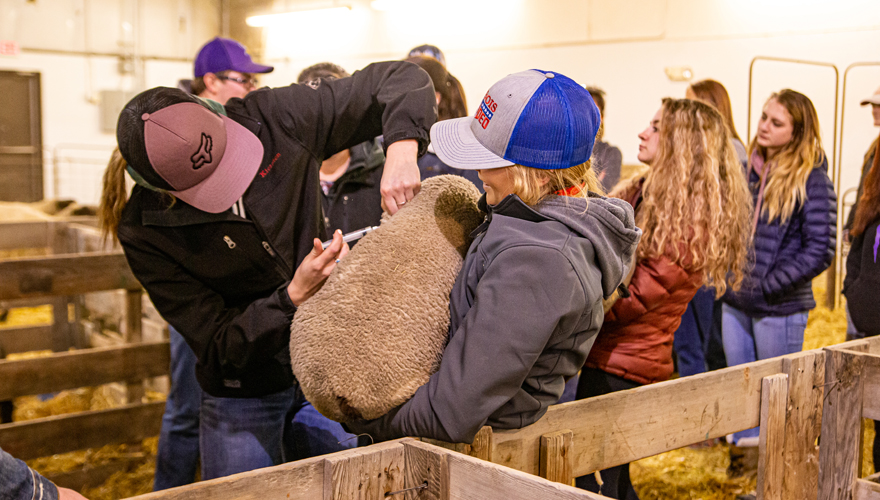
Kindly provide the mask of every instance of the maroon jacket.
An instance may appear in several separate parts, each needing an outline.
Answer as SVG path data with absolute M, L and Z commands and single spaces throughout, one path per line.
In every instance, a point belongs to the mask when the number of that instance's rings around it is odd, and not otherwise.
M 674 334 L 689 303 L 702 284 L 701 273 L 690 272 L 664 256 L 642 260 L 637 263 L 628 289 L 631 297 L 618 299 L 613 306 L 605 315 L 604 323 L 584 366 L 601 370 L 641 384 L 646 384 L 667 380 L 673 370 L 672 346 Z M 635 205 L 637 214 L 641 193 L 641 183 L 633 185 L 633 189 L 617 195 Z

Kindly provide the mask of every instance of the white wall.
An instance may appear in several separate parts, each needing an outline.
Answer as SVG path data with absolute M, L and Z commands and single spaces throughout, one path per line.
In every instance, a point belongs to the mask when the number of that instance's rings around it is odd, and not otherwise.
M 175 86 L 178 79 L 192 76 L 192 58 L 202 43 L 219 33 L 220 15 L 219 0 L 38 0 L 34 3 L 23 0 L 0 0 L 0 40 L 14 40 L 23 48 L 18 56 L 0 56 L 0 70 L 33 71 L 41 74 L 42 114 L 44 160 L 44 192 L 47 197 L 73 198 L 83 203 L 98 203 L 101 177 L 115 142 L 115 134 L 102 131 L 100 94 L 101 90 L 120 90 L 134 92 L 160 85 Z M 120 71 L 120 55 L 136 59 L 131 72 Z
M 836 63 L 842 80 L 844 68 L 856 61 L 880 61 L 880 3 L 875 0 L 548 0 L 448 0 L 444 3 L 408 0 L 403 10 L 382 12 L 373 11 L 365 0 L 355 1 L 348 19 L 321 20 L 265 29 L 266 52 L 277 70 L 266 79 L 272 86 L 292 82 L 302 68 L 327 59 L 353 70 L 375 60 L 401 58 L 411 47 L 428 42 L 443 48 L 450 71 L 462 81 L 472 110 L 490 85 L 506 74 L 531 68 L 560 71 L 581 83 L 600 86 L 607 91 L 606 139 L 621 148 L 626 163 L 636 163 L 638 136 L 665 96 L 683 97 L 687 83 L 670 81 L 663 72 L 666 66 L 690 66 L 697 80 L 711 77 L 724 83 L 731 96 L 737 130 L 746 142 L 750 61 L 758 55 Z M 836 75 L 832 69 L 761 61 L 755 64 L 752 121 L 756 123 L 763 102 L 771 92 L 787 86 L 810 95 L 819 113 L 826 149 L 832 154 Z M 843 189 L 857 184 L 862 154 L 878 131 L 872 125 L 870 109 L 859 108 L 858 101 L 880 86 L 880 67 L 855 69 L 850 75 L 845 110 L 845 140 L 843 146 Z M 277 11 L 297 6 L 291 0 L 277 4 Z
M 463 81 L 472 110 L 489 86 L 504 75 L 529 68 L 552 69 L 566 74 L 583 84 L 601 85 L 608 93 L 606 139 L 622 148 L 625 162 L 635 163 L 639 133 L 659 106 L 663 96 L 683 96 L 687 83 L 669 81 L 663 71 L 666 66 L 691 66 L 696 79 L 714 78 L 724 83 L 731 95 L 737 129 L 745 139 L 750 60 L 759 55 L 836 63 L 841 72 L 854 61 L 880 61 L 880 2 L 871 0 L 534 0 L 402 0 L 403 10 L 372 11 L 367 0 L 335 0 L 353 7 L 347 19 L 312 19 L 264 30 L 265 54 L 278 69 L 262 80 L 272 86 L 293 82 L 301 68 L 328 59 L 354 71 L 372 61 L 401 58 L 414 45 L 432 42 L 445 50 L 450 71 Z M 16 40 L 24 49 L 18 57 L 0 57 L 0 69 L 41 71 L 43 87 L 43 117 L 47 196 L 54 196 L 51 151 L 61 144 L 96 144 L 110 150 L 114 135 L 100 132 L 97 94 L 104 89 L 137 90 L 157 85 L 170 85 L 191 74 L 191 58 L 204 41 L 219 33 L 220 0 L 0 0 L 0 40 Z M 827 149 L 832 150 L 835 78 L 832 70 L 761 61 L 755 65 L 752 119 L 756 121 L 759 108 L 769 93 L 786 85 L 809 94 L 818 109 Z M 880 67 L 854 69 L 850 74 L 844 111 L 843 188 L 856 185 L 863 152 L 879 131 L 871 126 L 870 112 L 857 103 L 880 85 Z M 68 167 L 62 160 L 59 193 L 93 203 L 102 165 Z M 134 74 L 120 75 L 117 57 L 45 53 L 37 51 L 86 51 L 147 57 Z M 275 11 L 332 4 L 330 0 L 275 0 Z M 97 156 L 93 163 L 103 162 L 105 150 L 95 153 L 77 151 L 76 156 Z

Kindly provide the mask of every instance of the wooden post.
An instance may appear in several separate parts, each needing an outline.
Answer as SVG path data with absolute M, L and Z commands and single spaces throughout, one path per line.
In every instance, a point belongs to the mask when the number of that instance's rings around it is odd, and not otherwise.
M 552 481 L 570 485 L 572 485 L 573 478 L 572 473 L 572 453 L 573 433 L 569 430 L 557 431 L 559 432 L 549 433 L 541 436 L 540 461 L 540 476 Z
M 785 357 L 783 361 L 783 370 L 789 377 L 788 406 L 786 414 L 783 486 L 782 498 L 789 500 L 816 499 L 818 490 L 819 447 L 816 442 L 821 432 L 825 369 L 825 356 L 823 351 L 806 351 Z
M 404 447 L 405 477 L 404 488 L 411 488 L 426 484 L 426 488 L 422 490 L 408 491 L 403 498 L 407 500 L 449 500 L 449 476 L 447 455 L 439 452 L 441 448 L 413 440 L 402 441 Z M 395 496 L 395 500 L 400 497 Z
M 324 463 L 324 500 L 356 499 L 361 500 L 384 500 L 386 493 L 404 489 L 404 448 L 400 443 L 395 441 L 362 448 L 354 448 L 345 453 L 328 455 Z
M 863 364 L 863 357 L 857 353 L 831 349 L 825 349 L 825 395 L 823 409 L 819 475 L 818 480 L 818 498 L 824 500 L 831 499 L 850 500 L 857 476 L 857 463 L 861 431 L 862 398 L 863 382 L 861 375 Z
M 757 494 L 759 499 L 768 500 L 777 500 L 782 498 L 784 462 L 786 415 L 786 409 L 788 405 L 788 376 L 784 374 L 777 374 L 763 378 L 761 397 L 759 451 L 757 478 Z
M 70 327 L 68 307 L 68 296 L 57 296 L 50 299 L 52 310 L 53 319 L 52 332 L 52 350 L 55 352 L 62 352 L 68 350 L 71 345 Z
M 443 448 L 487 461 L 493 461 L 493 432 L 491 426 L 483 426 L 476 435 L 472 444 L 462 443 L 449 443 L 428 438 L 421 438 L 421 441 Z
M 126 290 L 125 332 L 123 332 L 124 340 L 128 343 L 140 343 L 142 339 L 141 319 L 142 311 L 142 291 L 138 290 Z M 144 381 L 140 381 L 127 384 L 127 400 L 129 403 L 140 402 L 145 394 L 144 385 Z

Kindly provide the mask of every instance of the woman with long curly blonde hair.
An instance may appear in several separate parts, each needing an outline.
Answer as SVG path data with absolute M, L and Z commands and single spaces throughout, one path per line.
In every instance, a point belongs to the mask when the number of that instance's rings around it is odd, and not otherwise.
M 673 335 L 688 304 L 703 284 L 713 286 L 719 295 L 729 288 L 737 288 L 743 279 L 749 244 L 750 203 L 747 185 L 724 119 L 715 108 L 705 102 L 682 99 L 664 99 L 662 106 L 640 137 L 639 159 L 650 166 L 650 170 L 610 194 L 630 202 L 635 210 L 636 223 L 643 231 L 631 280 L 628 285 L 629 297 L 618 299 L 605 315 L 604 323 L 580 376 L 577 398 L 582 399 L 668 379 L 673 370 L 672 347 Z M 603 471 L 601 494 L 615 498 L 637 498 L 629 480 L 628 464 Z M 578 486 L 595 491 L 599 489 L 593 476 L 578 477 Z
M 748 175 L 755 208 L 750 230 L 754 240 L 754 260 L 740 291 L 729 291 L 723 298 L 723 344 L 729 366 L 801 351 L 809 309 L 815 308 L 811 281 L 829 266 L 834 254 L 836 230 L 836 197 L 827 174 L 827 161 L 821 145 L 817 114 L 810 100 L 802 94 L 787 88 L 770 96 L 764 107 L 756 135 L 749 147 Z M 757 445 L 758 428 L 735 434 L 734 439 L 737 445 Z

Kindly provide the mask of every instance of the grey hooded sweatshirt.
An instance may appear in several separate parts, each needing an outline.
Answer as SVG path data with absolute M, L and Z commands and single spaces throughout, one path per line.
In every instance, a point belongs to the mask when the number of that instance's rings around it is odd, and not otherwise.
M 369 433 L 376 442 L 406 436 L 426 437 L 451 442 L 471 442 L 483 424 L 502 429 L 522 428 L 538 420 L 561 397 L 566 379 L 574 377 L 583 365 L 604 319 L 602 299 L 612 294 L 624 277 L 642 232 L 634 224 L 633 207 L 621 200 L 606 198 L 590 193 L 589 204 L 583 198 L 552 196 L 531 208 L 514 194 L 489 208 L 481 198 L 481 208 L 488 212 L 485 222 L 474 231 L 475 237 L 451 293 L 449 340 L 437 372 L 406 402 L 379 419 L 346 423 L 355 433 Z

